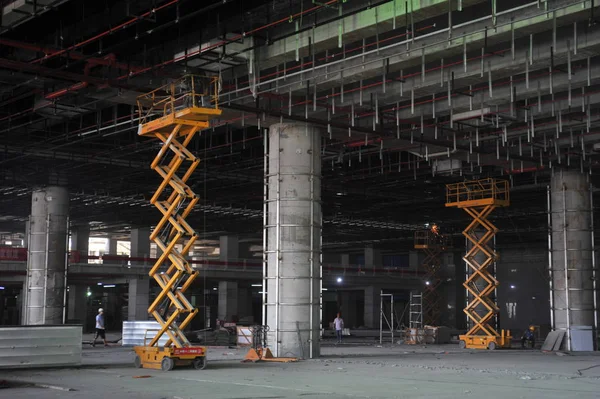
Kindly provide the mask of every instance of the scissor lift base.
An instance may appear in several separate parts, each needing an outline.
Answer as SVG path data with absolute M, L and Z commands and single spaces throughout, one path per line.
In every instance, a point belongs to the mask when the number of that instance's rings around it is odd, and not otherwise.
M 460 340 L 459 344 L 461 348 L 465 349 L 488 349 L 493 350 L 501 348 L 511 348 L 511 338 L 510 333 L 504 335 L 497 336 L 487 335 L 460 335 Z
M 135 365 L 138 368 L 154 369 L 166 371 L 170 371 L 175 367 L 179 367 L 192 366 L 196 369 L 204 369 L 206 366 L 206 347 L 200 346 L 186 347 L 182 348 L 168 347 L 144 346 L 135 346 L 134 350 L 136 354 Z

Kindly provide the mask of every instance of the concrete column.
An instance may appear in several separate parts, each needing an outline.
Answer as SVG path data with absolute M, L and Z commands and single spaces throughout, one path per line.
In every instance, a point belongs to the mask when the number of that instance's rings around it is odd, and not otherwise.
M 370 286 L 364 289 L 364 321 L 365 327 L 370 328 L 379 328 L 379 321 L 380 309 L 381 305 L 380 300 L 381 288 L 376 286 Z
M 131 230 L 130 245 L 130 257 L 137 257 L 139 258 L 150 257 L 150 228 L 140 228 Z M 151 266 L 149 261 L 137 261 L 131 263 L 141 265 L 146 264 Z
M 68 296 L 67 303 L 68 309 L 67 318 L 68 322 L 76 324 L 82 324 L 85 326 L 85 320 L 87 313 L 87 287 L 82 285 L 75 285 L 71 284 L 68 289 Z
M 233 321 L 233 318 L 238 316 L 238 286 L 237 282 L 225 281 L 220 281 L 218 288 L 218 319 L 220 320 Z
M 552 313 L 553 329 L 566 332 L 565 342 L 567 350 L 579 351 L 596 350 L 595 287 L 593 277 L 592 211 L 589 184 L 586 175 L 574 170 L 562 170 L 554 173 L 551 180 L 550 200 L 551 204 L 551 268 L 552 278 L 551 285 Z
M 26 284 L 27 288 L 25 306 L 26 313 L 24 321 L 28 325 L 53 324 L 63 324 L 66 283 L 66 268 L 69 197 L 67 189 L 63 187 L 52 186 L 42 189 L 34 190 L 32 197 L 32 208 L 30 218 L 30 240 L 28 254 Z
M 109 238 L 108 243 L 108 253 L 112 255 L 116 255 L 118 252 L 118 242 L 117 240 L 113 238 Z
M 348 254 L 341 254 L 340 257 L 340 262 L 342 267 L 348 267 L 350 264 L 350 255 Z
M 267 275 L 266 322 L 269 326 L 268 343 L 275 356 L 293 356 L 303 358 L 314 358 L 319 356 L 320 306 L 320 253 L 321 231 L 321 168 L 320 149 L 321 141 L 319 129 L 307 124 L 282 124 L 271 125 L 269 133 L 267 212 Z
M 148 311 L 150 290 L 149 277 L 145 276 L 139 276 L 135 277 L 131 277 L 128 281 L 128 321 L 145 320 L 149 319 Z
M 239 244 L 237 236 L 220 236 L 220 261 L 226 262 L 227 261 L 233 261 L 239 259 Z
M 357 323 L 358 321 L 357 314 L 358 310 L 357 299 L 357 292 L 353 291 L 341 291 L 341 305 L 340 310 L 342 314 L 342 318 L 344 319 L 345 327 L 350 328 L 354 328 L 358 327 Z
M 238 295 L 238 309 L 237 313 L 239 319 L 248 317 L 253 316 L 253 312 L 252 293 L 251 289 L 247 288 L 238 288 L 237 297 Z
M 372 247 L 366 247 L 364 250 L 365 263 L 365 267 L 368 268 L 374 268 L 381 267 L 382 265 L 382 256 L 380 250 L 375 249 Z
M 89 226 L 78 226 L 71 229 L 71 251 L 78 251 L 82 258 L 81 263 L 87 263 L 87 258 L 86 258 L 89 254 L 89 242 L 90 230 Z

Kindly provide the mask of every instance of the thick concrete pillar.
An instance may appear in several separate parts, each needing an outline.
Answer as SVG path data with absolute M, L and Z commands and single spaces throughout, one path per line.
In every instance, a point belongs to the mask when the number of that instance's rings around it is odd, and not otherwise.
M 227 261 L 233 261 L 239 259 L 239 244 L 237 236 L 220 236 L 220 261 L 226 262 Z
M 34 190 L 32 197 L 32 208 L 30 218 L 30 238 L 27 267 L 26 286 L 25 324 L 29 325 L 52 324 L 63 324 L 63 317 L 65 313 L 66 268 L 69 198 L 67 188 L 52 186 L 42 189 Z
M 379 320 L 381 304 L 380 300 L 381 296 L 381 288 L 376 286 L 370 286 L 364 289 L 364 321 L 365 327 L 370 328 L 379 328 Z
M 247 288 L 238 288 L 237 297 L 238 295 L 238 309 L 237 313 L 239 319 L 253 316 L 253 310 L 252 293 L 251 289 Z
M 305 124 L 282 124 L 271 125 L 269 133 L 267 213 L 267 276 L 266 323 L 270 328 L 268 343 L 275 356 L 291 356 L 303 358 L 319 357 L 320 296 L 321 204 L 320 206 L 321 186 L 320 132 L 315 127 Z
M 108 254 L 115 255 L 119 254 L 118 253 L 118 241 L 115 239 L 111 237 L 108 241 Z
M 233 321 L 233 318 L 238 316 L 238 286 L 237 282 L 227 281 L 220 281 L 218 287 L 218 319 L 220 320 Z
M 380 250 L 375 249 L 372 247 L 366 247 L 364 250 L 365 268 L 377 268 L 382 266 L 382 256 Z
M 350 264 L 350 255 L 348 254 L 341 254 L 340 257 L 340 262 L 342 267 L 348 267 Z
M 89 242 L 90 230 L 89 226 L 78 226 L 71 229 L 71 250 L 79 252 L 79 253 L 82 258 L 80 263 L 87 263 L 87 257 L 89 254 Z
M 148 313 L 150 289 L 149 280 L 149 276 L 137 276 L 135 277 L 131 277 L 128 281 L 128 321 L 144 320 L 148 320 L 149 316 Z
M 586 175 L 574 170 L 562 170 L 554 173 L 551 182 L 550 192 L 551 232 L 551 306 L 553 329 L 566 332 L 565 345 L 567 350 L 579 351 L 596 350 L 596 306 L 595 293 L 592 233 L 592 210 L 589 183 Z
M 358 322 L 357 311 L 358 313 L 357 294 L 360 294 L 360 292 L 352 291 L 341 291 L 341 303 L 340 310 L 342 314 L 346 328 L 354 328 L 358 327 L 357 322 Z
M 71 284 L 68 289 L 68 298 L 67 300 L 68 306 L 67 321 L 73 323 L 86 325 L 85 320 L 87 313 L 87 287 L 83 285 L 75 285 Z
M 150 258 L 150 228 L 139 228 L 137 229 L 132 229 L 130 239 L 130 257 L 137 258 Z M 146 264 L 151 267 L 151 262 L 147 261 L 136 261 L 131 263 L 133 264 L 142 265 Z

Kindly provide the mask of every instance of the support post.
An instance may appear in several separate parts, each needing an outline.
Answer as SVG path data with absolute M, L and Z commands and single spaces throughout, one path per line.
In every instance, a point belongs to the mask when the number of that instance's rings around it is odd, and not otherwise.
M 24 320 L 26 325 L 57 324 L 62 324 L 64 313 L 67 242 L 69 197 L 67 189 L 63 187 L 52 186 L 42 189 L 35 190 L 32 195 L 32 208 L 30 218 L 30 237 L 28 251 L 25 302 L 25 315 Z
M 549 193 L 550 250 L 551 304 L 551 318 L 553 330 L 565 331 L 564 346 L 567 351 L 596 351 L 597 330 L 596 319 L 596 293 L 593 246 L 593 235 L 591 194 L 587 176 L 578 170 L 560 170 L 555 172 L 552 178 Z
M 314 358 L 319 356 L 320 307 L 321 287 L 321 237 L 322 223 L 320 198 L 321 194 L 321 138 L 319 130 L 310 125 L 278 123 L 270 127 L 265 181 L 266 186 L 265 213 L 265 251 L 266 265 L 264 278 L 266 285 L 264 304 L 266 323 L 270 328 L 268 335 L 268 343 L 275 357 L 290 356 L 301 358 Z

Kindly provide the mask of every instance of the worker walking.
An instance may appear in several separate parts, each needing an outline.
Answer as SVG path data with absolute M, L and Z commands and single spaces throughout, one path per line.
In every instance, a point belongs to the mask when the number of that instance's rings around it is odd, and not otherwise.
M 102 308 L 98 308 L 98 313 L 95 319 L 96 323 L 97 324 L 95 326 L 96 330 L 92 346 L 95 347 L 96 341 L 99 337 L 103 340 L 104 346 L 107 347 L 109 346 L 106 339 L 105 330 L 105 324 L 104 313 Z
M 337 344 L 342 342 L 342 334 L 344 326 L 344 322 L 341 316 L 341 313 L 338 313 L 336 318 L 333 323 L 336 331 L 337 340 Z
M 521 338 L 522 348 L 525 348 L 525 345 L 528 341 L 531 345 L 532 350 L 535 346 L 535 336 L 534 334 L 535 328 L 534 326 L 530 326 L 525 332 Z

